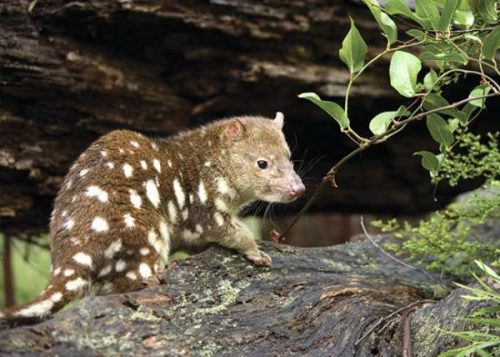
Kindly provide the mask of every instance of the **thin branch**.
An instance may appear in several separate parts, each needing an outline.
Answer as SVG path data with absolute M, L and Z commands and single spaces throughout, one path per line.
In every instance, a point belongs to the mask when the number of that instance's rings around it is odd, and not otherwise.
M 395 316 L 406 310 L 410 309 L 411 310 L 413 309 L 420 304 L 435 303 L 435 301 L 430 299 L 425 299 L 421 300 L 418 300 L 413 302 L 394 311 L 386 316 L 380 318 L 378 322 L 375 324 L 356 341 L 354 345 L 356 346 L 363 340 L 373 332 L 382 323 L 391 319 Z
M 424 270 L 406 263 L 403 261 L 390 254 L 377 243 L 375 241 L 370 235 L 367 231 L 364 222 L 364 217 L 360 215 L 360 224 L 365 235 L 372 244 L 378 249 L 386 256 L 392 260 L 412 270 L 415 270 L 420 272 L 427 276 L 430 279 L 435 282 L 437 282 L 438 281 L 434 279 L 431 274 Z

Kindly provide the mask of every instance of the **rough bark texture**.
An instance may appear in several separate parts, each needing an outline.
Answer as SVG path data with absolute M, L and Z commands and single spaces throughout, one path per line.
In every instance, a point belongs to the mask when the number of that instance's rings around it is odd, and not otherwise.
M 329 248 L 296 248 L 264 244 L 263 249 L 273 256 L 272 268 L 254 267 L 240 256 L 216 247 L 179 263 L 164 274 L 164 284 L 128 294 L 86 298 L 47 321 L 33 326 L 13 328 L 0 333 L 0 354 L 22 355 L 28 352 L 74 356 L 119 355 L 266 356 L 289 355 L 333 356 L 400 356 L 404 346 L 405 322 L 415 356 L 430 357 L 457 344 L 456 340 L 438 329 L 462 329 L 463 322 L 456 317 L 466 315 L 479 305 L 460 298 L 461 290 L 456 290 L 442 300 L 448 287 L 431 280 L 422 272 L 409 269 L 387 258 L 366 241 Z M 411 303 L 414 308 L 404 309 L 375 328 L 371 334 L 361 339 L 378 320 Z M 436 300 L 426 303 L 424 299 Z
M 84 2 L 61 0 L 34 1 L 22 0 L 3 0 L 0 5 L 0 161 L 0 204 L 1 230 L 11 232 L 45 230 L 53 198 L 71 162 L 96 137 L 115 128 L 130 128 L 154 135 L 164 135 L 223 116 L 256 113 L 272 115 L 280 109 L 288 116 L 287 131 L 298 158 L 304 158 L 306 168 L 318 158 L 323 157 L 307 175 L 309 183 L 316 183 L 332 163 L 353 148 L 338 131 L 337 126 L 318 109 L 296 98 L 299 92 L 312 91 L 338 99 L 343 95 L 348 73 L 336 55 L 352 15 L 374 54 L 385 45 L 370 14 L 357 2 L 316 0 L 298 1 L 269 0 L 262 2 L 237 0 L 189 1 L 93 0 Z M 343 190 L 331 191 L 313 209 L 320 210 L 378 211 L 404 213 L 415 213 L 433 208 L 432 188 L 417 159 L 410 159 L 414 151 L 435 146 L 422 127 L 367 153 L 343 169 L 338 180 Z M 352 89 L 351 122 L 366 131 L 368 121 L 376 111 L 397 108 L 395 92 L 387 84 L 387 68 L 385 63 L 368 72 Z M 455 192 L 449 190 L 439 195 L 441 204 L 446 203 Z

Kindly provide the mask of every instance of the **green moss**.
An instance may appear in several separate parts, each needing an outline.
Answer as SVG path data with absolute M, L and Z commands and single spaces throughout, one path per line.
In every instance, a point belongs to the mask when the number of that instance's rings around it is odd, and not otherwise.
M 343 272 L 349 272 L 353 269 L 351 267 L 347 265 L 333 260 L 321 258 L 319 262 L 323 265 L 334 271 Z
M 197 310 L 199 314 L 214 314 L 222 311 L 226 309 L 236 301 L 239 295 L 240 291 L 244 289 L 250 285 L 250 282 L 245 280 L 238 282 L 234 287 L 230 281 L 223 280 L 218 284 L 217 292 L 220 297 L 220 303 L 211 307 Z

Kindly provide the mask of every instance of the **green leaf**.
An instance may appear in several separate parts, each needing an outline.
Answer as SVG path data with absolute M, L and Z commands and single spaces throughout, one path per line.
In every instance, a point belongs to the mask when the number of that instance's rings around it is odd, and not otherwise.
M 467 28 L 470 28 L 474 23 L 475 18 L 474 17 L 473 12 L 469 10 L 457 10 L 454 16 L 453 21 L 456 25 L 463 26 Z
M 455 132 L 455 131 L 459 126 L 460 121 L 461 120 L 453 118 L 455 119 L 450 119 L 448 122 L 448 127 L 451 133 Z
M 496 23 L 498 16 L 496 9 L 496 0 L 469 0 L 469 4 L 472 10 L 476 13 L 480 15 L 483 20 L 487 23 L 492 24 Z
M 425 25 L 426 29 L 432 29 L 437 30 L 440 19 L 440 15 L 437 7 L 432 0 L 420 0 L 415 2 L 416 11 L 417 15 L 422 18 L 429 19 L 430 24 Z
M 478 324 L 489 325 L 496 327 L 500 327 L 500 319 L 490 318 L 465 318 L 464 320 L 474 323 Z
M 420 152 L 415 152 L 414 155 L 418 155 L 421 156 L 421 165 L 427 170 L 431 172 L 435 172 L 439 170 L 439 161 L 437 157 L 432 153 L 428 151 L 418 151 Z
M 425 37 L 425 32 L 421 31 L 417 29 L 411 29 L 405 32 L 412 37 L 420 41 L 424 39 Z
M 458 62 L 463 64 L 467 64 L 468 60 L 463 54 L 455 50 L 450 50 L 451 49 L 444 46 L 427 46 L 425 50 L 418 57 L 423 61 L 427 60 L 438 61 Z M 444 51 L 448 50 L 447 52 Z
M 341 106 L 334 102 L 321 100 L 321 98 L 315 93 L 309 92 L 307 93 L 303 93 L 298 96 L 299 98 L 306 99 L 312 102 L 329 114 L 333 118 L 335 119 L 343 130 L 349 128 L 349 120 L 346 115 L 344 110 Z
M 493 61 L 495 53 L 495 52 L 499 47 L 500 49 L 500 26 L 497 26 L 487 36 L 484 40 L 482 56 L 484 59 L 491 60 Z
M 453 135 L 450 130 L 447 122 L 443 118 L 436 114 L 431 114 L 427 116 L 426 124 L 429 131 L 433 139 L 437 142 L 442 145 L 446 148 L 450 148 L 453 143 L 454 139 Z
M 491 89 L 491 87 L 483 85 L 479 85 L 472 90 L 468 97 L 469 98 L 471 98 L 483 96 L 487 95 Z M 483 99 L 478 99 L 470 101 L 469 103 L 474 106 L 481 108 L 484 108 L 485 104 L 486 98 L 481 98 Z
M 423 82 L 424 86 L 427 91 L 429 91 L 433 88 L 437 81 L 438 77 L 437 73 L 432 69 L 424 76 Z
M 387 13 L 391 15 L 402 15 L 413 20 L 426 29 L 430 22 L 426 19 L 421 18 L 411 11 L 404 0 L 388 0 L 384 8 Z
M 342 61 L 346 64 L 349 69 L 350 73 L 354 73 L 359 71 L 363 67 L 364 63 L 364 59 L 366 54 L 368 50 L 367 46 L 356 27 L 353 20 L 351 18 L 351 25 L 349 33 L 347 34 L 342 43 L 342 46 L 339 52 L 339 56 Z
M 392 56 L 389 70 L 391 86 L 397 90 L 402 95 L 406 97 L 414 97 L 416 94 L 416 86 L 417 76 L 421 69 L 421 62 L 415 55 L 402 51 L 396 51 Z
M 431 110 L 440 108 L 445 107 L 450 105 L 448 101 L 440 95 L 436 93 L 430 93 L 424 98 L 423 106 L 425 110 Z M 455 108 L 450 108 L 446 109 L 442 109 L 439 113 L 445 114 L 460 119 L 460 121 L 467 121 L 467 119 L 462 112 Z
M 390 111 L 384 112 L 378 114 L 370 121 L 369 128 L 371 132 L 375 135 L 381 135 L 385 133 L 390 126 L 393 119 L 401 115 L 405 112 L 406 108 L 405 106 L 400 106 L 398 110 L 394 111 Z
M 396 25 L 392 19 L 384 12 L 380 8 L 378 1 L 374 0 L 363 0 L 366 5 L 367 5 L 378 24 L 387 37 L 389 43 L 391 44 L 397 41 L 397 29 Z
M 460 3 L 460 0 L 446 0 L 437 28 L 440 31 L 447 31 L 451 22 L 452 18 Z

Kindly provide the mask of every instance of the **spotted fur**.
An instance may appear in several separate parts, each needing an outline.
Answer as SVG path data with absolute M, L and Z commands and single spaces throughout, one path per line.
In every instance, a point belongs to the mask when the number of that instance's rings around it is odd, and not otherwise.
M 290 151 L 282 134 L 283 118 L 279 113 L 274 120 L 258 117 L 240 117 L 219 121 L 198 129 L 181 133 L 168 139 L 153 139 L 136 132 L 124 130 L 113 131 L 94 142 L 80 157 L 71 168 L 56 198 L 50 226 L 53 271 L 48 287 L 30 303 L 8 309 L 2 313 L 4 318 L 11 321 L 22 321 L 43 318 L 58 310 L 68 303 L 92 290 L 99 293 L 124 292 L 140 289 L 146 281 L 165 267 L 171 249 L 189 246 L 203 246 L 213 242 L 234 249 L 257 265 L 271 265 L 271 258 L 259 250 L 251 233 L 236 217 L 241 207 L 257 199 L 289 203 L 303 191 L 303 186 L 290 161 Z M 256 162 L 265 160 L 269 166 L 263 169 Z

